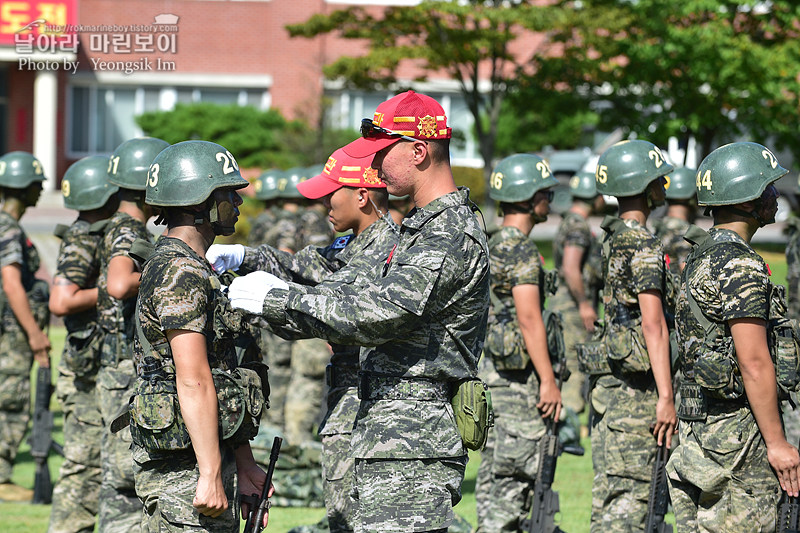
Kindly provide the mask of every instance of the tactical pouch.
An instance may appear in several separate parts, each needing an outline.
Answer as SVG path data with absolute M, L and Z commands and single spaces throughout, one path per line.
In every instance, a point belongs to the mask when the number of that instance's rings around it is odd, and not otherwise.
M 785 295 L 785 288 L 781 285 L 771 285 L 770 296 L 770 315 L 768 331 L 768 338 L 770 353 L 774 362 L 780 400 L 788 399 L 791 392 L 796 392 L 800 387 L 800 332 L 796 321 L 788 318 Z
M 592 376 L 596 376 L 607 375 L 611 373 L 611 369 L 609 365 L 605 344 L 603 340 L 592 340 L 584 343 L 579 343 L 576 345 L 578 365 L 580 372 Z
M 548 351 L 555 375 L 560 377 L 562 382 L 567 381 L 571 373 L 566 364 L 566 352 L 561 313 L 555 311 L 543 310 L 543 320 L 545 327 Z
M 494 417 L 491 402 L 491 396 L 487 385 L 478 379 L 471 379 L 460 383 L 451 399 L 451 403 L 454 413 L 457 427 L 463 443 L 465 447 L 471 450 L 482 450 L 485 446 L 487 441 L 489 428 L 494 425 Z
M 606 327 L 604 340 L 608 357 L 614 365 L 618 367 L 623 374 L 647 372 L 650 368 L 650 362 L 641 326 L 641 318 L 626 324 L 615 324 L 612 319 Z
M 133 442 L 150 452 L 185 450 L 191 446 L 189 434 L 181 414 L 174 382 L 167 380 L 144 381 L 138 380 L 136 393 L 131 400 L 129 412 L 130 416 L 130 431 Z
M 47 282 L 40 279 L 36 279 L 27 294 L 32 313 L 40 329 L 44 330 L 50 321 L 49 300 L 50 289 Z
M 103 342 L 103 335 L 99 326 L 95 323 L 92 327 L 71 332 L 66 336 L 64 351 L 62 357 L 65 367 L 77 377 L 82 377 L 95 374 L 99 368 L 100 359 Z
M 497 371 L 522 370 L 532 364 L 527 352 L 521 331 L 515 318 L 510 315 L 502 316 L 497 321 L 489 325 L 483 350 L 491 357 Z
M 680 399 L 677 411 L 677 415 L 680 420 L 687 421 L 705 421 L 708 411 L 706 398 L 700 385 L 685 381 L 680 384 L 678 391 Z
M 249 368 L 237 368 L 231 372 L 213 369 L 212 374 L 217 394 L 221 440 L 236 444 L 246 442 L 257 435 L 260 421 L 260 416 L 265 404 L 261 380 L 257 372 Z
M 732 336 L 721 336 L 711 339 L 705 339 L 701 354 L 693 364 L 694 380 L 700 386 L 713 398 L 730 400 L 740 398 L 744 393 L 744 388 L 738 363 L 735 356 Z

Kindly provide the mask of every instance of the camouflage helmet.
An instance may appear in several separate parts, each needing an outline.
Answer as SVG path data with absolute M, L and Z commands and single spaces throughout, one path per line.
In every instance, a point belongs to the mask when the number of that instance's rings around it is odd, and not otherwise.
M 177 206 L 191 206 L 201 204 L 209 198 L 215 190 L 223 188 L 241 189 L 247 186 L 248 182 L 241 176 L 237 162 L 230 152 L 220 145 L 206 141 L 193 140 L 181 142 L 168 147 L 157 155 L 150 166 L 147 176 L 145 202 L 150 205 L 162 207 Z
M 651 182 L 672 172 L 673 168 L 665 159 L 660 149 L 649 141 L 641 140 L 622 141 L 608 148 L 599 158 L 595 173 L 597 190 L 601 194 L 618 197 L 629 197 L 643 193 Z
M 119 190 L 118 186 L 110 183 L 108 177 L 108 158 L 104 156 L 91 156 L 85 157 L 74 163 L 68 168 L 62 180 L 61 187 L 64 207 L 81 211 L 97 209 L 104 206 L 112 196 Z
M 579 171 L 569 180 L 569 189 L 572 197 L 588 200 L 591 200 L 597 196 L 596 178 L 593 173 L 586 171 Z
M 311 177 L 307 173 L 307 169 L 303 167 L 293 167 L 286 171 L 281 179 L 278 180 L 279 197 L 286 199 L 300 199 L 304 198 L 297 188 L 297 184 Z
M 16 189 L 24 189 L 35 182 L 45 182 L 45 178 L 42 166 L 39 160 L 30 153 L 21 151 L 14 151 L 3 155 L 0 159 L 0 187 Z
M 733 205 L 749 201 L 760 197 L 768 185 L 789 172 L 781 166 L 772 152 L 762 145 L 751 142 L 737 142 L 722 146 L 713 151 L 702 161 L 696 175 L 697 198 L 700 205 Z
M 666 198 L 669 200 L 689 200 L 695 198 L 696 192 L 695 180 L 696 170 L 688 167 L 677 167 L 672 173 L 666 176 L 667 182 L 665 186 L 666 192 Z
M 259 200 L 270 200 L 278 198 L 280 192 L 278 188 L 279 181 L 283 176 L 285 172 L 275 169 L 271 169 L 261 174 L 254 182 L 255 198 Z
M 537 191 L 555 186 L 559 184 L 558 180 L 553 176 L 546 161 L 540 157 L 532 154 L 515 154 L 505 158 L 496 165 L 492 173 L 490 181 L 491 188 L 489 196 L 494 200 L 509 203 L 525 201 L 531 199 Z
M 147 137 L 141 137 L 128 140 L 120 144 L 111 155 L 108 161 L 108 172 L 110 182 L 122 188 L 141 191 L 145 191 L 149 167 L 156 156 L 170 144 L 165 141 L 157 138 Z

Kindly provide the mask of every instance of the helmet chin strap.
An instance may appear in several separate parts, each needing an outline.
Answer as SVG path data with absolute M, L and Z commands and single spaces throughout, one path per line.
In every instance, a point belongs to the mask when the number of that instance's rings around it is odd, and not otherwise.
M 220 221 L 219 210 L 219 206 L 218 202 L 211 199 L 211 206 L 206 210 L 198 214 L 198 217 L 195 218 L 195 225 L 202 224 L 207 214 L 207 218 L 211 225 L 212 229 L 216 235 L 230 235 L 234 233 L 236 227 L 229 225 L 225 225 Z
M 729 210 L 734 213 L 747 218 L 753 218 L 759 223 L 759 227 L 763 227 L 770 223 L 774 222 L 774 218 L 771 220 L 766 220 L 758 213 L 762 206 L 760 200 L 756 203 L 757 207 L 751 211 L 747 211 L 734 207 L 728 207 Z

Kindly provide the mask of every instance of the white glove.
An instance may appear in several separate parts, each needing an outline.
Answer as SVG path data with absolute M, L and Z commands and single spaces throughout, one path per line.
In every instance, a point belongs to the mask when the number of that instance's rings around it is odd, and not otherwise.
M 211 265 L 214 271 L 220 274 L 229 270 L 235 271 L 239 269 L 244 259 L 245 251 L 245 247 L 240 244 L 227 245 L 223 244 L 212 244 L 206 252 L 206 259 Z
M 240 309 L 252 314 L 262 314 L 264 301 L 272 289 L 288 289 L 289 287 L 287 283 L 279 278 L 267 272 L 259 271 L 247 275 L 239 277 L 233 280 L 229 288 L 228 297 L 233 308 Z

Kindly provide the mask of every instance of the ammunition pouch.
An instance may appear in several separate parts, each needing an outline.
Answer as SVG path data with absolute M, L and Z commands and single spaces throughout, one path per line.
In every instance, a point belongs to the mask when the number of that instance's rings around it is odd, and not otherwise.
M 788 318 L 784 286 L 771 284 L 770 291 L 770 316 L 768 326 L 768 345 L 775 366 L 776 378 L 778 383 L 779 399 L 784 400 L 789 399 L 790 393 L 797 392 L 800 387 L 800 329 L 796 320 Z
M 472 450 L 483 450 L 487 442 L 489 428 L 494 425 L 494 416 L 491 401 L 491 395 L 487 385 L 479 379 L 464 380 L 457 386 L 451 398 L 451 404 L 455 417 L 456 424 L 463 443 L 466 448 Z
M 576 344 L 577 357 L 579 371 L 590 376 L 599 376 L 611 374 L 611 368 L 609 364 L 606 346 L 603 337 L 604 328 L 597 322 L 595 332 L 590 341 Z
M 702 346 L 702 351 L 691 367 L 693 371 L 693 381 L 702 387 L 708 396 L 715 399 L 730 400 L 741 398 L 744 394 L 744 387 L 738 362 L 736 358 L 732 336 L 718 336 L 710 339 L 706 338 Z
M 65 367 L 78 378 L 96 374 L 99 368 L 104 336 L 101 328 L 95 323 L 91 327 L 70 332 L 66 336 L 62 358 Z
M 523 370 L 532 364 L 526 349 L 522 334 L 515 316 L 507 312 L 496 316 L 496 321 L 489 324 L 484 345 L 484 350 L 491 359 L 496 369 L 500 371 L 505 370 Z
M 566 364 L 566 352 L 561 313 L 556 311 L 552 311 L 545 309 L 542 314 L 546 332 L 546 336 L 548 351 L 555 376 L 563 382 L 568 380 L 571 373 Z
M 611 366 L 617 368 L 623 374 L 632 374 L 650 371 L 650 361 L 641 325 L 641 313 L 637 310 L 634 312 L 628 311 L 628 316 L 620 320 L 618 316 L 607 322 L 604 337 L 604 341 Z
M 50 290 L 47 282 L 37 278 L 32 285 L 31 289 L 27 291 L 27 294 L 32 313 L 40 329 L 44 330 L 50 322 L 49 300 Z
M 708 411 L 707 400 L 701 386 L 695 383 L 685 381 L 680 384 L 678 389 L 678 393 L 680 400 L 678 404 L 677 415 L 680 420 L 687 421 L 705 421 Z

